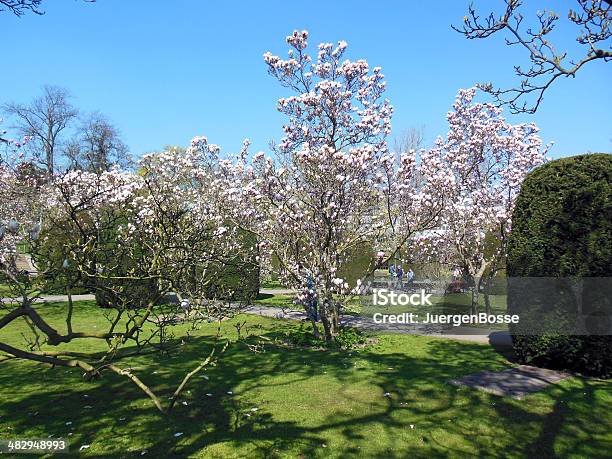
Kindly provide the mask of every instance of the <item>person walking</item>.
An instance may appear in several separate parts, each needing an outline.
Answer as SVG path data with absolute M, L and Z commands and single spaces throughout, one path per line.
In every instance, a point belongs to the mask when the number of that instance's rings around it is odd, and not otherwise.
M 389 267 L 389 279 L 387 283 L 387 287 L 389 288 L 393 287 L 392 286 L 395 282 L 396 269 L 394 264 L 391 264 Z
M 400 289 L 404 288 L 403 287 L 403 276 L 404 274 L 403 269 L 401 265 L 399 265 L 397 269 L 397 280 L 396 287 Z
M 413 283 L 415 275 L 412 269 L 410 267 L 407 273 L 408 287 L 410 290 L 413 286 Z

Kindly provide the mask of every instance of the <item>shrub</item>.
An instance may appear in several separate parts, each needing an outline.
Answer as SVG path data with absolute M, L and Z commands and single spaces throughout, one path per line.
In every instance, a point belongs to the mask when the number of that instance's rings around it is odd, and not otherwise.
M 351 287 L 355 286 L 358 279 L 362 279 L 372 267 L 375 256 L 375 252 L 371 245 L 365 243 L 361 243 L 351 248 L 346 254 L 344 262 L 341 265 L 338 271 L 338 276 L 346 281 Z
M 124 306 L 133 309 L 146 308 L 150 302 L 154 301 L 159 295 L 159 291 L 156 281 L 152 280 L 132 280 L 128 281 L 114 280 L 99 280 L 98 285 L 95 289 L 95 294 L 96 304 L 102 308 L 115 308 Z M 129 298 L 129 304 L 123 305 L 122 303 Z
M 368 344 L 369 340 L 368 336 L 359 329 L 345 326 L 342 326 L 340 330 L 339 334 L 336 339 L 336 344 L 342 348 L 348 350 L 364 346 L 364 345 Z
M 260 269 L 257 257 L 257 252 L 253 249 L 256 247 L 257 241 L 254 235 L 241 230 L 238 234 L 242 246 L 244 250 L 236 254 L 230 260 L 218 265 L 217 267 L 209 267 L 209 272 L 207 276 L 208 287 L 207 289 L 209 298 L 227 299 L 234 301 L 249 302 L 253 301 L 259 293 L 260 285 Z
M 64 249 L 65 243 L 65 235 L 59 228 L 53 227 L 44 229 L 38 242 L 35 246 L 28 248 L 27 252 L 32 253 L 34 262 L 39 274 L 36 279 L 37 285 L 44 294 L 57 294 L 62 295 L 66 294 L 68 285 L 70 285 L 71 294 L 86 294 L 92 291 L 87 279 L 83 278 L 73 266 L 63 267 L 63 263 L 67 256 Z
M 239 260 L 234 263 L 220 266 L 216 269 L 211 269 L 209 276 L 208 297 L 213 298 L 245 302 L 249 303 L 255 299 L 259 293 L 260 283 L 260 269 L 257 263 L 250 260 Z
M 78 234 L 69 233 L 65 227 L 54 225 L 44 230 L 38 243 L 32 248 L 40 275 L 38 280 L 41 290 L 47 294 L 66 294 L 69 286 L 72 294 L 94 293 L 97 305 L 103 308 L 112 308 L 126 306 L 132 308 L 144 308 L 159 295 L 159 290 L 155 281 L 150 279 L 125 280 L 121 279 L 92 279 L 85 276 L 71 263 L 65 266 L 63 261 L 69 257 L 66 247 L 70 245 L 71 239 L 77 238 Z M 106 273 L 117 277 L 132 275 L 138 267 L 138 262 L 127 257 L 121 257 L 108 248 L 99 253 L 100 259 L 94 260 L 112 268 L 107 269 Z M 100 244 L 112 247 L 117 237 L 115 230 L 100 235 Z M 128 305 L 121 305 L 128 297 L 130 301 Z
M 558 279 L 558 285 L 569 285 L 572 278 L 604 278 L 612 276 L 612 154 L 588 154 L 552 161 L 529 174 L 523 183 L 513 215 L 513 225 L 508 244 L 507 268 L 509 278 L 549 277 Z M 516 355 L 522 362 L 606 377 L 612 376 L 612 335 L 576 335 L 551 332 L 539 335 L 530 335 L 520 332 L 516 325 L 511 328 Z M 555 311 L 532 309 L 524 316 L 535 323 L 559 320 L 575 305 L 570 286 L 564 291 L 555 287 Z M 525 290 L 525 281 L 509 283 L 508 302 L 509 313 L 525 311 L 530 300 L 527 296 L 534 292 Z M 610 279 L 598 283 L 597 295 L 599 303 L 609 310 Z M 582 298 L 591 294 L 585 289 Z
M 77 236 L 66 232 L 66 228 L 53 226 L 46 229 L 35 248 L 36 264 L 41 274 L 38 279 L 41 289 L 47 294 L 65 294 L 69 283 L 73 294 L 95 293 L 97 305 L 103 308 L 125 307 L 134 308 L 143 308 L 160 295 L 156 279 L 138 278 L 138 256 L 142 255 L 140 247 L 131 254 L 137 257 L 122 257 L 111 250 L 117 236 L 114 230 L 101 235 L 99 243 L 105 247 L 100 256 L 104 255 L 105 259 L 96 260 L 109 268 L 104 273 L 117 279 L 89 279 L 81 275 L 72 264 L 66 267 L 62 265 L 68 256 L 66 252 L 67 240 Z M 259 292 L 259 267 L 254 254 L 246 250 L 247 256 L 236 255 L 229 260 L 208 266 L 208 294 L 210 298 L 228 299 L 238 301 L 252 301 Z M 241 233 L 241 237 L 245 247 L 250 248 L 255 246 L 256 240 L 251 234 Z M 120 279 L 120 277 L 132 277 L 133 279 Z M 128 298 L 130 304 L 123 304 Z M 124 220 L 118 219 L 118 225 Z M 199 274 L 196 278 L 201 283 Z
M 303 322 L 297 327 L 292 327 L 284 331 L 283 336 L 285 342 L 293 346 L 312 348 L 338 349 L 349 350 L 366 347 L 375 341 L 366 334 L 357 328 L 345 326 L 341 327 L 335 341 L 331 342 L 327 342 L 322 338 L 315 338 L 312 333 L 312 329 L 310 324 Z

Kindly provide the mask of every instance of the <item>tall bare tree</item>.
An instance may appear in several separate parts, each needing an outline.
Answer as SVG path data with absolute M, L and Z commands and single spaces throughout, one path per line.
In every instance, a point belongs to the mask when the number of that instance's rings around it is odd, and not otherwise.
M 504 0 L 506 10 L 498 17 L 493 13 L 481 18 L 471 4 L 462 26 L 451 26 L 469 39 L 485 39 L 500 31 L 507 31 L 509 36 L 505 41 L 508 46 L 519 45 L 529 53 L 530 64 L 528 68 L 517 65 L 513 69 L 522 82 L 517 87 L 506 89 L 495 88 L 492 83 L 480 84 L 481 88 L 495 97 L 500 105 L 508 105 L 512 113 L 535 113 L 542 101 L 545 92 L 559 77 L 575 77 L 576 73 L 587 63 L 598 60 L 608 62 L 612 60 L 612 0 L 573 0 L 574 7 L 569 9 L 567 16 L 570 23 L 576 27 L 576 40 L 584 49 L 582 56 L 575 58 L 568 58 L 568 51 L 558 50 L 549 39 L 549 35 L 555 28 L 560 17 L 555 11 L 545 9 L 547 2 L 541 2 L 542 9 L 536 12 L 536 27 L 523 28 L 524 15 L 520 12 L 523 0 Z M 529 100 L 532 95 L 536 101 Z
M 61 87 L 45 85 L 41 96 L 34 99 L 31 103 L 26 105 L 14 103 L 7 104 L 3 107 L 5 112 L 16 120 L 16 128 L 20 134 L 29 138 L 28 147 L 32 152 L 34 156 L 47 170 L 48 174 L 53 174 L 56 157 L 55 156 L 61 143 L 61 137 L 64 130 L 74 121 L 78 113 L 69 101 L 69 93 Z
M 82 122 L 78 129 L 76 137 L 69 142 L 65 150 L 65 154 L 70 162 L 70 167 L 76 169 L 99 173 L 109 170 L 113 166 L 120 166 L 127 169 L 131 164 L 131 160 L 127 147 L 121 139 L 118 129 L 102 114 L 97 111 L 88 115 Z
M 411 150 L 417 151 L 423 147 L 424 138 L 424 134 L 425 130 L 423 125 L 420 127 L 412 127 L 402 132 L 400 136 L 394 140 L 394 148 L 397 153 L 400 154 L 409 152 Z

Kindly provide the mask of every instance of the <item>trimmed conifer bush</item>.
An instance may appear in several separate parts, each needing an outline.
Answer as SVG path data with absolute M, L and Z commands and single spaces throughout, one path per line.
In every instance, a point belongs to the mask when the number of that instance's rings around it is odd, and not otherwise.
M 587 154 L 552 161 L 537 169 L 527 176 L 522 186 L 513 215 L 513 225 L 508 244 L 507 270 L 510 279 L 508 295 L 509 313 L 525 312 L 525 303 L 532 292 L 527 290 L 523 281 L 512 282 L 513 278 L 558 278 L 558 285 L 568 285 L 567 290 L 556 290 L 555 305 L 558 319 L 569 310 L 561 309 L 572 303 L 575 296 L 569 279 L 586 278 L 580 291 L 581 303 L 597 304 L 599 326 L 609 320 L 612 276 L 612 154 Z M 511 328 L 516 355 L 523 363 L 568 370 L 605 377 L 612 376 L 612 335 L 548 333 L 532 335 L 519 331 L 526 329 L 515 326 Z M 544 322 L 556 313 L 548 310 L 545 315 L 535 311 L 524 315 L 530 320 Z

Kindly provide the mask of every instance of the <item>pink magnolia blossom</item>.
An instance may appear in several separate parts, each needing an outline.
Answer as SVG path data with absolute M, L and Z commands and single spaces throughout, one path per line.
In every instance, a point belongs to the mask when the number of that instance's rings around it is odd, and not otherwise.
M 546 154 L 550 146 L 543 146 L 536 124 L 531 123 L 512 125 L 501 116 L 501 109 L 490 104 L 473 102 L 476 92 L 474 88 L 459 91 L 452 110 L 447 115 L 450 130 L 445 138 L 438 138 L 432 148 L 422 154 L 422 160 L 430 163 L 439 171 L 434 188 L 444 199 L 444 207 L 437 230 L 421 233 L 415 240 L 418 249 L 428 258 L 460 266 L 477 284 L 484 274 L 498 267 L 505 253 L 507 236 L 512 224 L 511 219 L 515 201 L 525 176 L 533 169 L 546 161 Z

